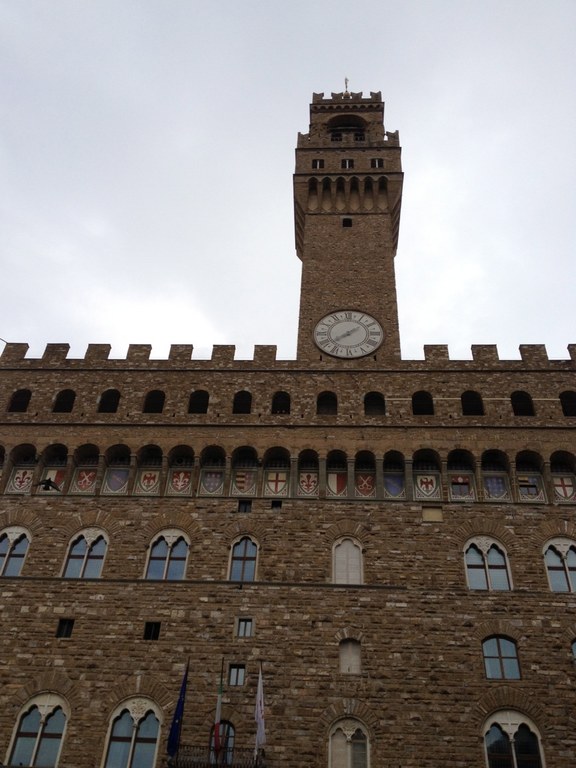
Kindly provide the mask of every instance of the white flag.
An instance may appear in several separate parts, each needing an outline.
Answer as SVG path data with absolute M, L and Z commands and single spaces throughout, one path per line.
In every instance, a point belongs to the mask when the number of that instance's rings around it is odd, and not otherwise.
M 265 745 L 266 741 L 265 730 L 264 707 L 263 681 L 262 674 L 262 668 L 260 667 L 258 682 L 255 711 L 255 720 L 257 724 L 257 728 L 254 755 L 257 757 L 259 749 Z

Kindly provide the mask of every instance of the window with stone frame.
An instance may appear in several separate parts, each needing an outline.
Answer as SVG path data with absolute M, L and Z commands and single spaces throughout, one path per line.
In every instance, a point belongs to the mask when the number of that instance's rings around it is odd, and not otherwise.
M 76 535 L 70 544 L 63 571 L 63 578 L 100 578 L 108 544 L 107 539 L 103 531 L 99 529 L 87 529 Z
M 556 538 L 547 543 L 544 553 L 544 557 L 550 588 L 553 592 L 576 592 L 576 542 L 562 538 Z
M 26 529 L 17 526 L 13 526 L 3 530 L 0 534 L 0 576 L 19 576 L 21 572 L 29 546 L 30 536 Z
M 361 644 L 358 640 L 351 638 L 347 638 L 340 641 L 339 646 L 339 650 L 340 672 L 344 674 L 353 674 L 357 675 L 361 673 Z
M 497 635 L 484 639 L 482 646 L 485 672 L 487 679 L 498 679 L 517 680 L 521 677 L 516 642 L 508 637 Z
M 349 537 L 344 537 L 334 544 L 333 551 L 333 583 L 352 584 L 363 584 L 363 577 L 362 548 L 359 542 Z
M 167 530 L 159 533 L 152 542 L 150 547 L 145 577 L 148 580 L 182 580 L 185 575 L 190 543 L 181 530 Z
M 209 765 L 230 766 L 234 765 L 235 727 L 230 721 L 225 720 L 221 720 L 219 726 L 217 740 L 215 737 L 215 725 L 212 726 L 210 732 L 210 748 Z
M 37 696 L 30 700 L 19 717 L 8 760 L 8 766 L 41 766 L 45 768 L 57 768 L 68 717 L 68 709 L 65 701 L 55 694 L 50 693 Z
M 230 565 L 230 580 L 240 582 L 251 582 L 255 580 L 258 548 L 256 544 L 251 538 L 246 536 L 242 538 L 233 545 L 232 549 Z
M 158 751 L 161 716 L 159 709 L 150 700 L 142 698 L 135 698 L 124 702 L 113 714 L 106 744 L 106 753 L 104 768 L 154 768 Z
M 329 737 L 329 762 L 330 768 L 369 768 L 370 764 L 369 737 L 366 727 L 359 721 L 351 718 L 338 721 L 332 728 Z
M 465 562 L 467 581 L 470 589 L 503 591 L 511 590 L 511 581 L 506 552 L 502 545 L 487 537 L 476 537 L 465 546 Z
M 485 757 L 488 768 L 542 768 L 543 764 L 539 736 L 533 723 L 522 713 L 511 710 L 502 710 L 495 713 L 486 721 L 483 729 Z

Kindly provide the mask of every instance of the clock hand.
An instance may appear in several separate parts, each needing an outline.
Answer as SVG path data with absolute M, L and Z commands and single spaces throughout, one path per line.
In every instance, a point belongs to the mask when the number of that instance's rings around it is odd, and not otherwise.
M 359 328 L 354 328 L 345 332 L 339 336 L 334 338 L 334 341 L 339 341 L 351 335 L 356 332 Z

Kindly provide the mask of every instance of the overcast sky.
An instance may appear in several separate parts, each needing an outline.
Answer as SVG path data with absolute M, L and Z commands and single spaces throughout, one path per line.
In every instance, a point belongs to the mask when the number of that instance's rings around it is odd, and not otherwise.
M 292 179 L 297 131 L 308 132 L 311 93 L 343 90 L 346 76 L 352 91 L 383 91 L 386 130 L 400 130 L 405 178 L 397 271 L 403 357 L 420 358 L 424 344 L 448 343 L 452 358 L 470 358 L 470 344 L 497 343 L 501 357 L 517 358 L 519 343 L 545 343 L 551 357 L 567 358 L 567 343 L 576 342 L 575 313 L 576 191 L 576 0 L 139 0 L 0 0 L 0 338 L 30 344 L 29 356 L 40 356 L 47 342 L 70 342 L 72 357 L 83 357 L 88 343 L 111 343 L 113 357 L 124 357 L 129 343 L 151 343 L 154 357 L 166 357 L 170 343 L 193 343 L 196 357 L 210 357 L 212 344 L 236 344 L 236 358 L 251 358 L 254 344 L 277 344 L 279 357 L 295 357 L 300 265 L 294 249 Z

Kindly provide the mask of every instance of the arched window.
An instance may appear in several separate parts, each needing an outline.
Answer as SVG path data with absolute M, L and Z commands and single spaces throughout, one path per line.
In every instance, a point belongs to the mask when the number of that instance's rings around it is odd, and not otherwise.
M 107 548 L 107 541 L 102 531 L 98 529 L 90 529 L 84 531 L 71 542 L 64 569 L 63 578 L 99 578 L 101 574 L 103 563 Z
M 462 415 L 471 416 L 484 416 L 484 409 L 481 395 L 475 391 L 465 391 L 461 396 Z
M 344 639 L 339 644 L 340 672 L 346 674 L 361 674 L 361 645 L 359 641 L 354 639 Z
M 59 392 L 56 396 L 53 407 L 53 412 L 58 413 L 68 413 L 72 411 L 76 397 L 76 393 L 70 389 L 66 389 Z
M 98 413 L 116 413 L 118 409 L 121 395 L 117 389 L 109 389 L 102 393 L 98 406 Z
M 250 537 L 244 537 L 233 546 L 230 568 L 230 581 L 251 582 L 255 580 L 257 553 L 257 546 Z
M 245 390 L 243 390 L 238 392 L 234 395 L 232 413 L 235 414 L 250 414 L 252 406 L 252 397 L 251 393 Z
M 197 390 L 192 392 L 189 399 L 188 414 L 206 414 L 208 410 L 209 398 L 209 393 L 205 390 Z
M 143 407 L 143 413 L 159 414 L 163 412 L 165 401 L 165 393 L 161 390 L 152 390 L 146 395 Z
M 567 539 L 557 538 L 548 543 L 544 553 L 544 557 L 550 586 L 551 590 L 555 592 L 576 592 L 576 543 Z
M 358 721 L 350 718 L 345 720 L 338 721 L 331 730 L 329 740 L 329 760 L 330 768 L 369 768 L 369 740 L 366 728 Z
M 317 415 L 337 415 L 338 409 L 337 396 L 332 392 L 325 391 L 319 394 L 317 398 L 317 406 L 316 411 Z
M 4 530 L 0 535 L 0 576 L 19 576 L 25 559 L 29 544 L 29 538 L 26 530 L 16 526 Z
M 150 707 L 143 713 L 142 698 L 132 701 L 127 701 L 113 719 L 108 739 L 105 764 L 104 768 L 154 768 L 157 751 L 160 722 L 158 713 L 150 701 Z
M 520 670 L 516 644 L 512 639 L 502 636 L 492 636 L 483 641 L 482 646 L 486 678 L 491 679 L 508 679 L 515 680 L 520 679 Z
M 374 416 L 385 415 L 386 411 L 384 396 L 380 393 L 376 392 L 368 392 L 364 398 L 364 414 L 367 416 Z
M 8 764 L 15 766 L 42 766 L 42 768 L 53 768 L 57 766 L 67 719 L 64 701 L 53 694 L 44 694 L 34 698 L 19 719 Z
M 235 729 L 232 723 L 226 720 L 221 720 L 219 726 L 217 739 L 214 726 L 212 726 L 210 733 L 210 765 L 233 765 L 234 746 L 235 738 Z
M 576 391 L 565 391 L 560 394 L 560 401 L 562 409 L 563 415 L 567 417 L 576 417 Z
M 7 410 L 9 412 L 26 412 L 28 408 L 32 394 L 29 389 L 21 389 L 14 392 L 11 397 Z
M 498 712 L 489 718 L 484 727 L 484 743 L 488 768 L 542 768 L 542 762 L 538 735 L 534 726 L 525 716 L 518 712 L 507 710 Z
M 517 416 L 534 416 L 535 414 L 532 398 L 526 391 L 516 391 L 511 394 L 511 402 L 513 414 Z
M 272 414 L 290 414 L 291 406 L 291 399 L 288 393 L 283 391 L 279 391 L 273 395 L 272 404 L 271 410 Z
M 465 562 L 468 585 L 470 589 L 508 591 L 511 587 L 507 560 L 505 552 L 497 543 L 483 537 L 478 537 L 469 543 L 465 551 Z
M 434 407 L 432 395 L 426 391 L 418 391 L 412 395 L 412 413 L 415 415 L 434 415 Z
M 145 579 L 151 580 L 179 580 L 184 579 L 189 548 L 189 543 L 180 531 L 164 531 L 153 542 L 150 550 Z
M 363 584 L 362 551 L 360 544 L 356 541 L 350 538 L 343 538 L 334 545 L 333 554 L 333 583 L 352 584 Z

